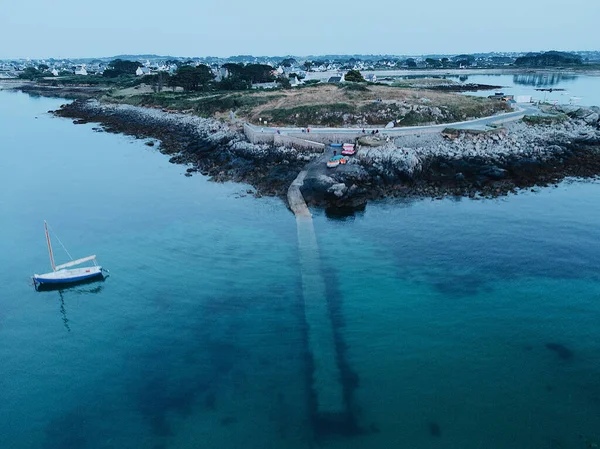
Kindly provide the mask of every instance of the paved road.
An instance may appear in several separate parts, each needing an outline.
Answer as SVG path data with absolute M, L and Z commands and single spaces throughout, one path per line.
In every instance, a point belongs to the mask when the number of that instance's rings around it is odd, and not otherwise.
M 378 127 L 364 128 L 368 134 L 373 130 L 378 130 L 386 135 L 393 136 L 426 133 L 439 132 L 448 127 L 464 129 L 483 129 L 491 125 L 504 123 L 518 120 L 527 115 L 534 115 L 539 114 L 539 110 L 535 105 L 529 104 L 519 104 L 515 111 L 477 119 L 459 122 L 431 125 L 393 128 L 386 128 Z M 331 133 L 340 134 L 346 133 L 353 134 L 359 133 L 363 128 L 310 128 L 310 132 L 305 134 L 310 141 L 310 134 L 327 134 Z M 298 133 L 302 133 L 303 128 L 287 127 L 264 127 L 248 124 L 252 128 L 257 132 L 273 133 L 280 132 L 281 134 Z

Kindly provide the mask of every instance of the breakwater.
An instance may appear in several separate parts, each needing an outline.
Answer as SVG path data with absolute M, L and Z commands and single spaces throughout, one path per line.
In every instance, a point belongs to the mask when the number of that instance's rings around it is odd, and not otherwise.
M 344 396 L 344 391 L 339 363 L 339 353 L 337 348 L 331 314 L 327 297 L 325 281 L 323 276 L 319 250 L 311 215 L 300 190 L 307 172 L 302 171 L 288 189 L 288 202 L 296 218 L 302 285 L 302 291 L 306 329 L 307 345 L 311 360 L 311 368 L 310 379 L 314 402 L 313 406 L 314 418 L 318 421 L 317 425 L 328 424 L 340 424 L 349 420 L 349 412 Z

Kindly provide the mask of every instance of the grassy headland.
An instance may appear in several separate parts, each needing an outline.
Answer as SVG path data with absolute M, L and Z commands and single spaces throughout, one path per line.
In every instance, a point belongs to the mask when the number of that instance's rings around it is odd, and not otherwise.
M 444 123 L 491 115 L 508 110 L 506 103 L 485 98 L 473 97 L 424 89 L 402 88 L 382 85 L 346 84 L 324 84 L 291 89 L 195 92 L 178 92 L 170 90 L 155 93 L 146 85 L 111 90 L 101 98 L 105 101 L 186 112 L 205 117 L 228 118 L 230 111 L 234 111 L 238 119 L 258 124 L 260 119 L 272 126 L 361 126 L 384 125 L 394 120 L 397 126 L 408 126 L 429 123 Z

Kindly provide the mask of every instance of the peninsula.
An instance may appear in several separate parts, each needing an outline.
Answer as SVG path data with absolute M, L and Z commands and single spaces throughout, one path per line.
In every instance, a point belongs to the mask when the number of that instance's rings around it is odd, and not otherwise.
M 94 130 L 127 133 L 147 140 L 150 146 L 158 139 L 161 152 L 171 155 L 171 162 L 185 164 L 188 177 L 197 171 L 217 181 L 232 180 L 252 184 L 258 194 L 284 197 L 298 173 L 305 171 L 300 189 L 308 203 L 338 209 L 365 207 L 367 200 L 389 196 L 498 196 L 524 188 L 555 183 L 569 176 L 592 177 L 600 173 L 600 108 L 568 105 L 563 106 L 514 102 L 514 98 L 493 94 L 500 86 L 470 85 L 439 77 L 395 78 L 367 81 L 359 70 L 349 69 L 340 76 L 321 81 L 289 71 L 284 64 L 277 69 L 265 64 L 225 64 L 216 72 L 206 64 L 183 64 L 175 70 L 146 74 L 139 63 L 117 59 L 108 65 L 109 76 L 68 77 L 38 77 L 31 69 L 28 75 L 13 81 L 14 87 L 35 94 L 74 98 L 74 102 L 62 106 L 55 115 L 74 119 L 74 123 L 100 123 Z M 327 169 L 326 163 L 341 143 L 354 143 L 357 153 L 336 169 Z M 461 95 L 457 91 L 490 89 L 490 97 Z M 557 58 L 552 55 L 542 58 L 529 57 L 537 64 Z

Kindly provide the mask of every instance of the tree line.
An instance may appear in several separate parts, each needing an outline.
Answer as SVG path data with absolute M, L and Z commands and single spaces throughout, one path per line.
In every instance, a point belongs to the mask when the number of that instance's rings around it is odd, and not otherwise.
M 177 68 L 173 74 L 162 72 L 143 76 L 141 82 L 149 84 L 157 91 L 161 91 L 165 87 L 175 88 L 180 87 L 187 91 L 226 90 L 241 90 L 250 89 L 252 84 L 276 81 L 277 77 L 273 75 L 274 69 L 271 65 L 261 64 L 226 63 L 221 68 L 223 75 L 219 81 L 209 66 L 201 64 L 196 66 L 190 65 L 183 65 Z M 117 59 L 111 62 L 103 75 L 111 78 L 123 76 L 135 75 L 138 68 L 142 66 L 139 62 L 126 61 Z
M 576 54 L 554 51 L 550 51 L 540 54 L 530 54 L 517 58 L 514 64 L 518 66 L 537 67 L 561 66 L 566 65 L 579 65 L 583 64 L 582 58 Z

